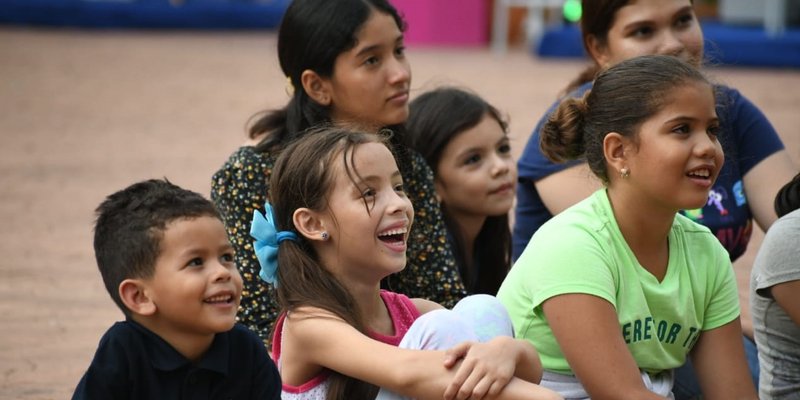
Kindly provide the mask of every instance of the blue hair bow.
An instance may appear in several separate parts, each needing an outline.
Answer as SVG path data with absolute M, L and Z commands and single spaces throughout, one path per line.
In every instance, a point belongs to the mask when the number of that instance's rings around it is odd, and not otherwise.
M 254 249 L 261 267 L 259 277 L 266 282 L 277 286 L 277 255 L 279 243 L 285 240 L 297 241 L 297 236 L 294 232 L 288 231 L 277 231 L 272 206 L 267 202 L 265 205 L 265 213 L 263 214 L 258 210 L 254 210 L 254 214 L 250 231 L 250 235 L 254 239 Z

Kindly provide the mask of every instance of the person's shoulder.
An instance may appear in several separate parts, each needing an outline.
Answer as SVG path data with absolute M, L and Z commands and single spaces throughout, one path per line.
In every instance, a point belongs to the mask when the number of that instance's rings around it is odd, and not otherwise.
M 675 218 L 673 222 L 673 229 L 678 229 L 684 233 L 693 234 L 697 234 L 702 236 L 707 235 L 712 235 L 710 228 L 699 223 L 680 213 L 677 213 Z
M 387 307 L 390 308 L 404 307 L 409 311 L 417 314 L 417 316 L 436 309 L 442 308 L 444 307 L 435 302 L 427 299 L 419 298 L 410 298 L 403 294 L 381 289 L 380 295 Z
M 776 220 L 776 223 L 780 221 L 782 225 L 787 226 L 785 225 L 792 226 L 796 226 L 796 224 L 800 223 L 800 208 L 799 208 L 787 213 Z
M 228 158 L 225 165 L 235 166 L 248 165 L 273 161 L 275 157 L 271 152 L 267 151 L 262 152 L 256 150 L 256 148 L 252 146 L 242 146 L 235 150 Z
M 136 324 L 129 321 L 118 321 L 108 328 L 101 339 L 101 345 L 106 344 L 118 344 L 125 345 L 133 341 L 141 341 L 142 337 L 144 334 L 136 325 Z
M 800 209 L 797 209 L 780 217 L 772 224 L 767 232 L 767 236 L 776 237 L 797 236 L 800 231 Z
M 583 227 L 588 225 L 597 227 L 593 228 L 589 227 L 590 230 L 596 230 L 607 224 L 609 218 L 613 218 L 613 213 L 606 193 L 605 188 L 601 188 L 586 198 L 571 206 L 554 216 L 548 223 L 553 220 L 558 221 L 555 225 L 567 226 L 571 226 L 575 225 Z
M 672 229 L 675 234 L 683 236 L 685 243 L 690 254 L 697 256 L 704 253 L 715 255 L 723 261 L 729 261 L 729 254 L 719 240 L 709 228 L 679 213 L 674 218 Z
M 709 245 L 720 244 L 719 241 L 710 229 L 710 228 L 695 221 L 680 213 L 677 213 L 673 223 L 672 229 L 678 233 L 686 237 L 690 243 L 699 243 L 702 245 Z
M 146 342 L 148 333 L 135 323 L 128 321 L 120 321 L 112 325 L 103 335 L 100 340 L 94 357 L 92 363 L 96 370 L 116 370 L 118 366 L 137 365 L 141 364 L 142 360 L 148 358 L 149 354 L 146 350 L 147 346 Z
M 251 341 L 251 339 L 255 339 L 257 342 L 261 342 L 255 332 L 252 331 L 243 324 L 236 322 L 230 330 L 219 334 L 227 335 L 234 339 L 241 340 Z
M 241 323 L 237 323 L 228 331 L 216 335 L 226 336 L 231 349 L 231 357 L 242 360 L 262 360 L 269 358 L 267 348 L 264 343 L 257 334 Z
M 255 182 L 255 187 L 260 190 L 258 183 L 262 183 L 266 186 L 266 181 L 260 174 L 269 174 L 274 165 L 276 155 L 266 152 L 260 152 L 251 146 L 243 146 L 232 153 L 222 166 L 212 175 L 212 197 L 224 196 L 228 193 L 227 188 L 234 186 L 244 186 L 244 183 Z
M 432 171 L 430 167 L 427 163 L 425 159 L 420 152 L 410 147 L 405 147 L 403 151 L 406 151 L 408 155 L 408 159 L 410 163 L 409 168 L 414 174 L 427 174 L 428 171 Z
M 730 108 L 738 105 L 744 100 L 749 103 L 744 95 L 737 89 L 727 85 L 723 84 L 714 84 L 714 89 L 717 105 L 726 108 Z

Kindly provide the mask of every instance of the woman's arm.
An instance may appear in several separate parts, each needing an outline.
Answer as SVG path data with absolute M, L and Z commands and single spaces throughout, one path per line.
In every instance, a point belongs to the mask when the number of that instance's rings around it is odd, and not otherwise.
M 796 175 L 798 170 L 794 165 L 786 150 L 780 150 L 758 163 L 744 175 L 743 180 L 748 202 L 753 215 L 760 228 L 766 232 L 777 218 L 774 208 L 774 199 L 779 189 L 792 179 Z
M 582 163 L 557 172 L 533 182 L 544 204 L 553 216 L 588 197 L 597 190 L 602 187 L 602 183 L 593 174 L 586 163 Z
M 758 397 L 749 373 L 742 344 L 740 322 L 736 319 L 720 327 L 703 332 L 692 350 L 691 358 L 705 399 L 713 400 L 718 399 L 757 399 Z
M 449 369 L 445 367 L 445 351 L 410 350 L 385 344 L 367 337 L 340 319 L 325 312 L 317 311 L 313 313 L 294 312 L 285 327 L 282 360 L 284 372 L 300 365 L 323 367 L 391 390 L 406 396 L 423 399 L 442 399 L 448 386 L 454 379 L 457 368 Z M 558 398 L 554 392 L 514 377 L 501 391 L 497 399 L 543 399 Z
M 642 380 L 638 366 L 629 351 L 621 334 L 616 312 L 611 303 L 599 297 L 586 294 L 564 294 L 550 298 L 543 303 L 543 309 L 548 322 L 559 345 L 571 368 L 592 399 L 665 399 L 647 389 Z

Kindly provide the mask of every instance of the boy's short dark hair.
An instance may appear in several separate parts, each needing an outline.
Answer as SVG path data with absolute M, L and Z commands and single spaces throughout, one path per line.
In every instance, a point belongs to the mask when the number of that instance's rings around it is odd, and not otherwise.
M 148 278 L 153 276 L 157 259 L 161 251 L 160 245 L 164 230 L 169 223 L 178 219 L 206 216 L 221 218 L 215 206 L 200 194 L 179 187 L 166 180 L 152 179 L 136 183 L 107 197 L 96 209 L 96 220 L 94 230 L 94 249 L 97 263 L 107 290 L 118 307 L 128 316 L 130 312 L 121 300 L 118 289 L 123 280 L 131 278 Z

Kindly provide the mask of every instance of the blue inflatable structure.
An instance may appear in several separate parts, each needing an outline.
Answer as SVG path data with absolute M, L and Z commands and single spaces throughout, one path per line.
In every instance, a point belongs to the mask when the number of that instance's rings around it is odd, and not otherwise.
M 290 0 L 99 0 L 3 0 L 0 6 L 0 24 L 60 26 L 91 28 L 153 28 L 234 29 L 264 29 L 277 27 Z

